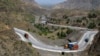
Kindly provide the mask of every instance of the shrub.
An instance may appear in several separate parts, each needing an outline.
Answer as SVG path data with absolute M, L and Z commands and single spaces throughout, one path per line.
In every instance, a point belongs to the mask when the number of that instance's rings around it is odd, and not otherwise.
M 73 30 L 69 28 L 68 27 L 66 33 L 69 34 L 73 32 Z
M 38 29 L 45 35 L 47 35 L 48 33 L 52 33 L 51 32 L 48 27 L 44 27 L 43 25 L 39 24 L 35 24 L 34 26 Z
M 59 39 L 64 39 L 62 38 L 66 37 L 66 33 L 62 31 L 60 32 L 58 32 L 57 35 Z
M 88 18 L 96 18 L 97 16 L 97 14 L 93 13 L 89 13 L 88 16 Z
M 82 20 L 87 20 L 87 18 L 86 17 L 82 17 Z
M 100 26 L 100 23 L 98 23 L 98 26 Z
M 96 24 L 92 22 L 93 23 L 89 23 L 88 28 L 91 29 L 95 28 L 96 26 Z
M 31 45 L 33 44 L 29 42 L 28 44 Z
M 66 15 L 64 15 L 63 18 L 66 19 L 69 17 Z
M 77 19 L 76 22 L 81 23 L 83 21 L 81 19 Z

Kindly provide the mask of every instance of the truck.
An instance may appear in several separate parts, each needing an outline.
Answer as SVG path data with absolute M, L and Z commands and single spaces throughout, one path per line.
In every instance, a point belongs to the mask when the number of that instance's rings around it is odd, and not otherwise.
M 72 51 L 73 50 L 78 50 L 78 48 L 79 48 L 77 44 L 73 45 Z
M 68 48 L 68 44 L 65 44 L 64 47 L 64 49 L 67 49 Z
M 28 34 L 26 33 L 25 32 L 24 36 L 27 40 L 28 38 Z
M 64 45 L 64 49 L 76 50 L 80 47 L 78 46 L 77 42 L 71 42 L 69 43 Z

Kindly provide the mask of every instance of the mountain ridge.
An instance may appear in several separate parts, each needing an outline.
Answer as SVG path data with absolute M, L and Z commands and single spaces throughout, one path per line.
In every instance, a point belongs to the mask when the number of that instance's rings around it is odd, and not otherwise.
M 67 0 L 67 1 L 57 4 L 52 8 L 55 9 L 75 9 L 88 10 L 96 9 L 100 9 L 100 1 L 98 0 Z

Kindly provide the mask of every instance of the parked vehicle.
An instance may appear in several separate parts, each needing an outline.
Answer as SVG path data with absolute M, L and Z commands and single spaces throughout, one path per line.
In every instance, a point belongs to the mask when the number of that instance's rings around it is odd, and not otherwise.
M 88 42 L 89 41 L 87 37 L 85 40 L 85 42 Z
M 28 34 L 26 33 L 25 32 L 24 36 L 27 40 L 28 38 Z
M 69 43 L 64 45 L 64 49 L 76 50 L 80 47 L 78 46 L 77 42 L 71 42 Z
M 68 48 L 68 44 L 65 44 L 64 47 L 64 49 L 67 49 Z
M 73 48 L 73 44 L 68 44 L 68 47 L 71 51 Z
M 78 45 L 76 44 L 75 44 L 72 49 L 73 50 L 77 50 L 78 49 Z

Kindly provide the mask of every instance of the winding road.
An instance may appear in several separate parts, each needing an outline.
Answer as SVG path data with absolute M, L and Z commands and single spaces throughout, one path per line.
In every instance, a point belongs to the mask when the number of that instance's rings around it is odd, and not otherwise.
M 79 45 L 79 49 L 77 50 L 64 49 L 63 47 L 56 46 L 52 46 L 45 44 L 39 40 L 37 39 L 28 32 L 17 28 L 14 28 L 16 34 L 20 36 L 22 41 L 27 42 L 29 42 L 33 44 L 31 45 L 35 48 L 47 51 L 56 52 L 64 52 L 68 53 L 75 52 L 84 51 L 88 45 L 91 45 L 95 35 L 99 32 L 97 31 L 88 31 L 85 33 L 83 35 L 79 41 L 77 41 L 78 45 Z M 27 40 L 24 36 L 24 35 L 26 32 L 29 36 L 29 37 Z M 87 43 L 84 41 L 87 37 L 89 40 Z

